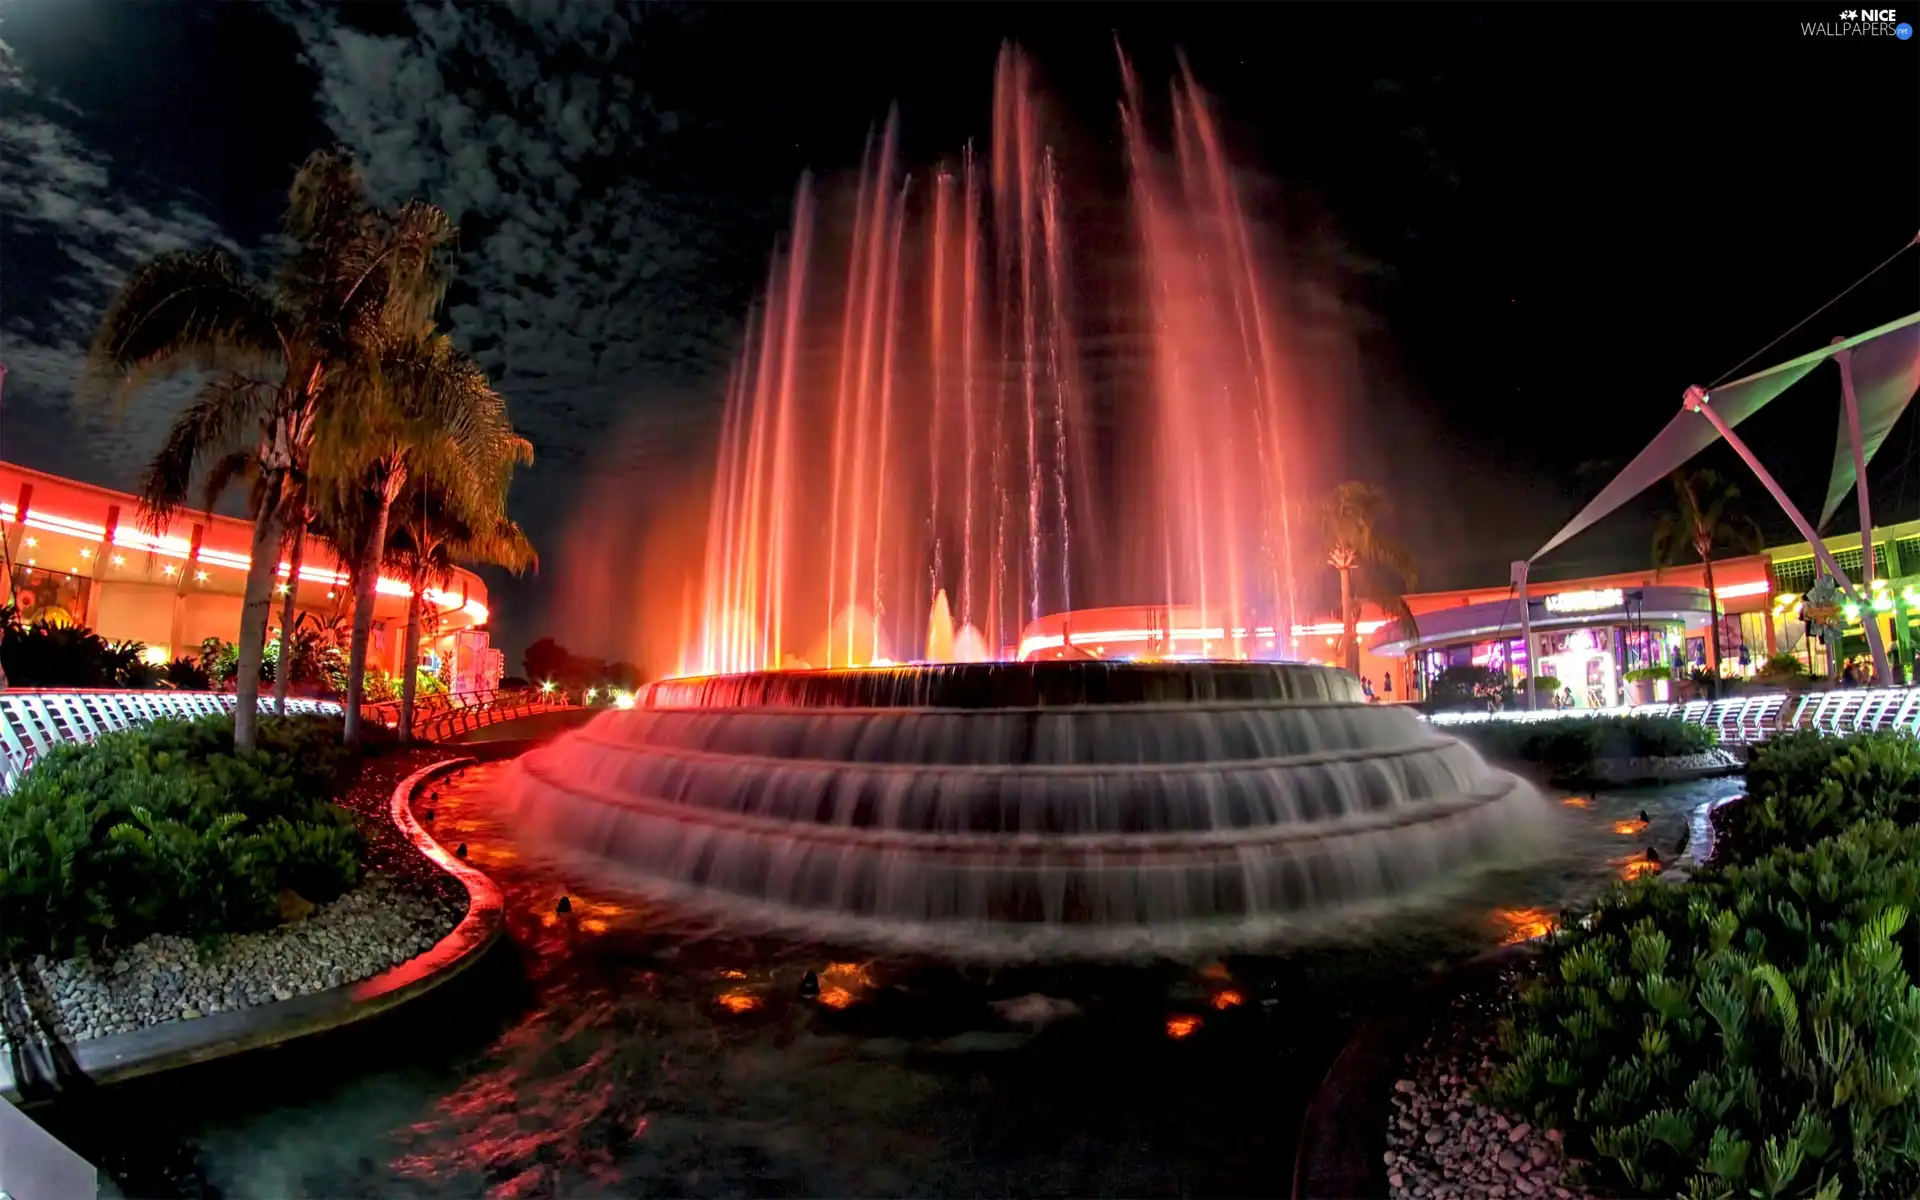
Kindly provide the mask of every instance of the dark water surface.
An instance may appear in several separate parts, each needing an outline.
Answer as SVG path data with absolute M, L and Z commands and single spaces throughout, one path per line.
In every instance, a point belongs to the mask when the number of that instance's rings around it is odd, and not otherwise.
M 1432 968 L 1536 931 L 1564 901 L 1588 895 L 1607 879 L 1644 870 L 1647 845 L 1667 859 L 1696 809 L 1739 790 L 1738 779 L 1567 798 L 1568 855 L 1543 870 L 1491 883 L 1446 919 L 1410 925 L 1372 946 L 1265 958 L 1136 968 L 965 972 L 917 962 L 868 961 L 816 947 L 761 943 L 679 925 L 670 914 L 571 890 L 571 914 L 554 912 L 567 884 L 522 858 L 488 794 L 499 767 L 477 767 L 441 789 L 435 828 L 507 891 L 510 942 L 468 976 L 374 1027 L 107 1090 L 36 1114 L 69 1144 L 105 1168 L 125 1194 L 245 1197 L 651 1195 L 1275 1195 L 1288 1191 L 1299 1121 L 1316 1085 L 1361 1014 L 1402 997 Z M 802 998 L 801 978 L 816 972 L 819 996 Z

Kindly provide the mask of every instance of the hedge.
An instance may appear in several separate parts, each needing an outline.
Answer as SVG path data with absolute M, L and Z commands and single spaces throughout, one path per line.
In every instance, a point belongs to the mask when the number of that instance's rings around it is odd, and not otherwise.
M 0 797 L 0 960 L 36 955 L 99 954 L 159 932 L 197 937 L 264 928 L 277 921 L 279 893 L 288 889 L 315 903 L 331 900 L 358 880 L 361 838 L 352 816 L 329 799 L 350 781 L 354 759 L 339 746 L 340 721 L 315 717 L 262 717 L 257 752 L 244 756 L 234 753 L 231 716 L 163 721 L 104 735 L 94 743 L 60 745 L 31 767 L 11 793 Z
M 1446 727 L 1447 731 L 1474 745 L 1489 758 L 1536 763 L 1561 776 L 1586 774 L 1598 761 L 1680 756 L 1701 753 L 1717 745 L 1717 734 L 1708 728 L 1665 716 L 1569 716 L 1531 721 L 1496 720 L 1464 722 Z

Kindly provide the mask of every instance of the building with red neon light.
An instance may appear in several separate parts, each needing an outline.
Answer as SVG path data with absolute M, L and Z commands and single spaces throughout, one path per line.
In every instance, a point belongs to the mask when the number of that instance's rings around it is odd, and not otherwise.
M 1574 707 L 1596 707 L 1671 698 L 1661 680 L 1627 680 L 1629 670 L 1661 670 L 1676 678 L 1712 663 L 1728 679 L 1753 675 L 1774 653 L 1791 653 L 1815 676 L 1829 676 L 1834 668 L 1818 638 L 1808 639 L 1799 604 L 1816 576 L 1811 545 L 1796 543 L 1714 562 L 1713 580 L 1720 620 L 1712 647 L 1704 566 L 1698 563 L 1578 578 L 1531 580 L 1528 591 L 1534 645 L 1522 644 L 1517 594 L 1507 585 L 1407 595 L 1416 629 L 1382 626 L 1367 640 L 1370 654 L 1398 662 L 1396 674 L 1413 681 L 1414 699 L 1447 667 L 1480 666 L 1500 671 L 1517 683 L 1525 679 L 1532 659 L 1573 693 Z M 1870 612 L 1847 607 L 1841 657 L 1865 653 L 1863 619 L 1875 619 L 1896 659 L 1911 669 L 1920 632 L 1920 520 L 1875 528 L 1876 579 L 1869 582 Z M 1825 539 L 1841 568 L 1857 580 L 1863 563 L 1859 534 L 1836 534 Z
M 0 558 L 20 619 L 88 626 L 107 640 L 144 642 L 153 661 L 196 656 L 204 639 L 233 641 L 238 635 L 252 529 L 250 521 L 202 513 L 182 513 L 157 535 L 141 529 L 138 497 L 0 462 Z M 496 686 L 502 670 L 501 655 L 489 646 L 487 590 L 477 574 L 458 568 L 447 588 L 426 589 L 422 663 L 447 662 L 455 691 Z M 324 543 L 309 537 L 304 547 L 300 581 L 290 584 L 282 562 L 272 624 L 277 629 L 281 598 L 292 585 L 298 610 L 324 620 L 352 613 L 347 572 Z M 382 576 L 378 583 L 369 661 L 393 674 L 402 670 L 409 587 L 404 581 Z

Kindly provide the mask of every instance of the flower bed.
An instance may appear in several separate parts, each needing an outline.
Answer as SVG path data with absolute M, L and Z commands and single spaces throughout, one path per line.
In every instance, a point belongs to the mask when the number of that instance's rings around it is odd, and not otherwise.
M 457 922 L 466 905 L 463 890 L 427 863 L 388 819 L 387 801 L 395 783 L 437 753 L 404 749 L 358 763 L 338 747 L 338 720 L 299 718 L 263 720 L 260 752 L 244 757 L 232 754 L 230 718 L 157 723 L 51 753 L 0 804 L 0 828 L 8 856 L 0 861 L 0 927 L 30 1012 L 9 1012 L 74 1041 L 281 1000 L 367 978 L 428 948 Z

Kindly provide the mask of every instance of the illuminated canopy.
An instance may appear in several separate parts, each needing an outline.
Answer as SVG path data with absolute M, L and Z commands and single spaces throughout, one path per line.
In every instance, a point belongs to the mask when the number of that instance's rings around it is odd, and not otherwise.
M 1714 409 L 1729 427 L 1736 426 L 1844 348 L 1855 351 L 1853 366 L 1862 419 L 1862 439 L 1870 454 L 1876 450 L 1907 400 L 1889 401 L 1904 381 L 1906 399 L 1912 397 L 1916 379 L 1916 355 L 1920 353 L 1920 312 L 1710 390 L 1709 397 Z M 1696 413 L 1682 409 L 1614 480 L 1532 556 L 1535 561 L 1607 516 L 1711 445 L 1719 437 L 1712 424 Z M 1841 438 L 1842 452 L 1836 455 L 1836 474 L 1829 491 L 1828 512 L 1852 484 L 1851 450 L 1847 447 L 1843 413 Z M 1869 422 L 1869 394 L 1879 406 Z M 1842 459 L 1846 467 L 1844 480 L 1839 472 Z
M 1911 323 L 1862 345 L 1850 354 L 1863 450 L 1863 461 L 1869 464 L 1920 387 L 1920 324 Z M 1855 467 L 1844 406 L 1839 413 L 1835 454 L 1829 487 L 1817 523 L 1823 528 L 1854 485 Z

